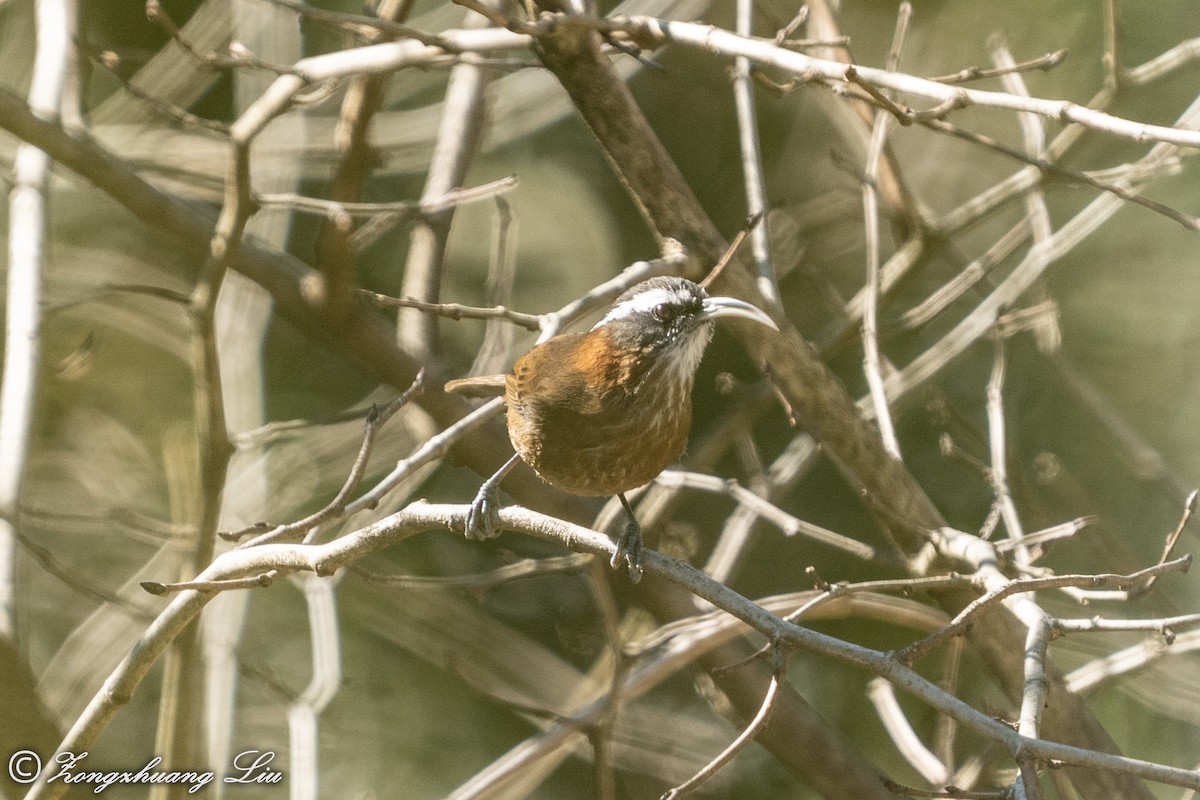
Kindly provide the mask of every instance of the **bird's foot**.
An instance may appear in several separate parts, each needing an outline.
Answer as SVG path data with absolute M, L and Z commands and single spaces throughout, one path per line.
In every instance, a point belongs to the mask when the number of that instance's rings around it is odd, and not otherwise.
M 482 484 L 468 511 L 465 528 L 466 538 L 474 540 L 483 540 L 493 538 L 500 534 L 498 486 L 519 459 L 515 453 L 500 469 Z
M 498 492 L 496 486 L 490 481 L 485 481 L 471 504 L 467 515 L 465 532 L 467 539 L 478 540 L 484 540 L 494 538 L 500 535 L 499 506 Z
M 631 517 L 627 522 L 623 532 L 617 540 L 616 547 L 610 562 L 613 569 L 619 569 L 623 560 L 627 566 L 631 582 L 638 583 L 642 577 L 641 559 L 642 535 L 640 525 Z

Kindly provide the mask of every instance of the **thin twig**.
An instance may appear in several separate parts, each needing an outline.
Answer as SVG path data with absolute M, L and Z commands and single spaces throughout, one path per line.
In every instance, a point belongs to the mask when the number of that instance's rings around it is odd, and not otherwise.
M 1007 362 L 1007 356 L 1004 336 L 996 335 L 993 339 L 994 354 L 991 375 L 987 384 L 986 399 L 990 464 L 989 478 L 1008 537 L 1011 542 L 1017 564 L 1027 568 L 1033 563 L 1030 553 L 1024 542 L 1024 532 L 1009 485 L 1007 464 L 1008 452 L 1003 396 Z
M 907 595 L 923 591 L 934 592 L 939 590 L 964 588 L 975 585 L 971 577 L 953 574 L 942 576 L 866 581 L 855 583 L 828 583 L 821 578 L 814 567 L 810 566 L 804 571 L 814 580 L 814 586 L 821 591 L 810 597 L 799 607 L 780 616 L 788 623 L 811 617 L 818 607 L 858 594 L 894 593 Z M 771 651 L 771 645 L 767 644 L 741 661 L 723 666 L 720 670 L 714 670 L 714 674 L 738 669 L 746 663 L 763 657 Z
M 494 308 L 504 308 L 503 304 L 511 301 L 517 270 L 517 244 L 519 221 L 510 203 L 502 197 L 497 197 L 493 215 L 492 236 L 486 285 L 485 302 Z M 514 331 L 504 318 L 494 317 L 486 320 L 482 342 L 469 370 L 468 375 L 485 375 L 505 372 L 514 339 Z
M 661 487 L 688 488 L 729 496 L 742 505 L 753 510 L 758 517 L 778 526 L 785 535 L 802 535 L 867 561 L 886 560 L 879 550 L 856 539 L 842 535 L 787 513 L 766 499 L 740 485 L 737 481 L 699 473 L 676 470 L 665 470 L 653 482 Z
M 1038 185 L 1023 197 L 1034 245 L 1041 245 L 1052 236 L 1053 229 L 1042 188 Z M 1035 114 L 1021 113 L 1018 117 L 1024 151 L 1032 158 L 1041 158 L 1046 151 L 1045 130 L 1042 119 Z M 1041 352 L 1054 352 L 1062 341 L 1055 317 L 1050 324 L 1034 328 L 1034 334 Z M 992 36 L 990 43 L 994 62 L 1001 67 L 1011 67 L 1015 65 L 1015 61 L 1002 35 Z M 1011 93 L 1028 97 L 1029 93 L 1022 74 L 1013 70 L 1001 76 L 1002 85 Z M 1043 281 L 1038 281 L 1032 288 L 1032 302 L 1047 301 L 1049 297 Z
M 904 329 L 918 328 L 927 324 L 987 276 L 992 269 L 1000 264 L 1028 239 L 1030 225 L 1026 216 L 989 246 L 983 254 L 963 267 L 953 278 L 933 292 L 920 303 L 902 314 L 899 321 Z
M 968 131 L 943 120 L 930 120 L 920 119 L 919 123 L 931 129 L 975 143 L 1030 165 L 1049 178 L 1089 186 L 1114 195 L 1128 202 L 1139 205 L 1166 217 L 1193 231 L 1200 230 L 1200 217 L 1185 213 L 1139 194 L 1136 190 L 1120 183 L 1104 180 L 1092 173 L 1076 170 L 1043 157 L 1034 157 L 1016 148 L 1011 147 L 983 134 Z M 1017 188 L 1022 191 L 1028 190 L 1022 186 Z
M 171 17 L 162 6 L 161 0 L 146 0 L 146 17 L 159 25 L 185 53 L 204 66 L 219 69 L 233 69 L 252 68 L 274 73 L 280 75 L 288 72 L 288 68 L 281 65 L 270 64 L 255 57 L 243 48 L 231 45 L 230 54 L 223 54 L 199 51 L 185 36 Z
M 582 296 L 566 304 L 557 311 L 546 315 L 538 339 L 539 343 L 559 334 L 569 323 L 592 310 L 609 304 L 630 287 L 651 277 L 678 273 L 688 261 L 688 257 L 676 242 L 667 241 L 665 245 L 663 257 L 654 260 L 634 262 L 613 278 L 595 286 Z
M 824 603 L 837 600 L 848 595 L 866 592 L 877 593 L 895 593 L 903 595 L 947 589 L 963 588 L 974 583 L 971 577 L 952 573 L 945 575 L 922 577 L 876 580 L 851 583 L 826 583 L 819 575 L 814 568 L 810 567 L 805 571 L 814 578 L 814 583 L 821 592 L 800 608 L 783 616 L 787 621 L 795 621 L 806 617 L 815 607 Z
M 876 183 L 884 156 L 890 117 L 885 111 L 876 111 L 867 152 L 863 184 L 864 236 L 866 256 L 866 271 L 862 322 L 863 366 L 876 422 L 886 451 L 898 461 L 903 459 L 891 414 L 882 371 L 883 363 L 878 340 L 878 310 L 881 290 L 879 213 Z M 912 16 L 912 5 L 903 1 L 899 7 L 893 39 L 887 60 L 887 70 L 897 70 L 904 42 Z
M 1190 556 L 1152 566 L 1129 574 L 1068 575 L 1014 579 L 988 591 L 970 603 L 948 625 L 936 632 L 897 651 L 897 658 L 907 664 L 913 663 L 949 637 L 961 635 L 976 617 L 1012 595 L 1068 587 L 1111 587 L 1124 590 L 1137 585 L 1147 577 L 1168 572 L 1187 572 L 1191 562 Z
M 1200 773 L 1024 736 L 940 689 L 889 655 L 786 622 L 722 584 L 716 582 L 684 563 L 646 548 L 643 552 L 643 567 L 648 576 L 664 579 L 723 609 L 782 646 L 821 653 L 841 663 L 876 674 L 1003 746 L 1010 755 L 1108 771 L 1178 786 L 1200 788 Z M 209 582 L 259 574 L 271 569 L 308 571 L 327 576 L 363 557 L 428 529 L 463 531 L 468 506 L 439 506 L 418 502 L 391 516 L 358 531 L 321 545 L 277 544 L 231 550 L 221 555 L 196 578 Z M 88 749 L 133 693 L 172 640 L 199 613 L 211 595 L 187 591 L 176 596 L 107 679 L 59 746 L 57 752 L 81 752 Z M 616 546 L 609 536 L 517 507 L 500 509 L 502 527 L 568 545 L 574 550 L 609 558 Z M 44 800 L 60 796 L 68 787 L 61 783 L 46 783 L 47 771 L 30 790 L 29 800 Z
M 738 126 L 738 134 L 747 211 L 750 216 L 764 220 L 767 209 L 765 185 L 750 62 L 744 58 L 735 58 L 733 72 L 733 93 Z M 770 250 L 767 226 L 761 222 L 751 230 L 751 251 L 756 270 L 759 287 L 764 299 L 776 308 L 780 308 L 780 295 Z M 753 0 L 737 0 L 736 23 L 738 33 L 744 36 L 752 35 Z
M 160 96 L 146 91 L 133 82 L 125 79 L 116 68 L 119 64 L 118 56 L 110 51 L 100 51 L 81 41 L 77 44 L 98 64 L 104 67 L 113 78 L 121 83 L 122 90 L 146 104 L 156 111 L 185 126 L 192 126 L 220 134 L 227 134 L 228 126 L 223 123 L 194 114 L 165 100 Z
M 726 249 L 719 260 L 708 274 L 698 283 L 702 288 L 706 289 L 715 281 L 719 279 L 724 270 L 728 267 L 740 250 L 746 238 L 756 231 L 762 229 L 763 214 L 752 214 Z
M 1166 640 L 1167 644 L 1171 644 L 1177 632 L 1200 625 L 1200 614 L 1187 614 L 1155 619 L 1106 619 L 1098 616 L 1088 619 L 1056 619 L 1053 624 L 1054 632 L 1059 633 L 1112 632 L 1139 631 L 1156 631 Z
M 380 294 L 364 289 L 358 289 L 358 296 L 371 304 L 381 308 L 398 307 L 417 309 L 442 316 L 452 320 L 472 319 L 489 320 L 497 319 L 506 321 L 531 331 L 536 331 L 542 328 L 544 318 L 539 315 L 517 312 L 502 306 L 487 308 L 470 307 L 455 303 L 428 303 L 408 297 L 398 298 Z
M 929 784 L 936 786 L 945 785 L 950 778 L 950 771 L 935 754 L 925 747 L 900 706 L 892 685 L 884 679 L 876 678 L 870 681 L 867 688 L 867 696 L 874 706 L 877 715 L 883 723 L 885 729 L 902 756 Z
M 906 786 L 885 778 L 885 781 L 892 792 L 913 798 L 934 798 L 938 800 L 1013 800 L 1012 792 L 1008 789 L 991 791 L 973 791 L 952 786 L 941 789 L 925 789 Z
M 1036 58 L 1002 67 L 983 68 L 977 67 L 969 67 L 952 74 L 929 78 L 934 81 L 949 84 L 956 84 L 997 77 L 1016 72 L 1047 71 L 1059 65 L 1067 57 L 1067 49 L 1060 49 Z
M 664 793 L 661 800 L 676 800 L 689 794 L 711 778 L 749 744 L 768 723 L 778 697 L 779 688 L 786 674 L 788 657 L 786 652 L 776 649 L 776 662 L 772 677 L 758 712 L 738 736 L 717 756 L 689 779 Z
M 809 14 L 809 8 L 806 4 L 802 4 L 793 18 L 784 26 L 778 29 L 773 40 L 776 45 L 781 45 L 802 27 L 806 25 Z
M 1104 53 L 1102 59 L 1102 64 L 1104 68 L 1104 81 L 1105 89 L 1110 93 L 1115 95 L 1119 90 L 1123 82 L 1123 78 L 1119 52 L 1120 42 L 1118 27 L 1118 13 L 1116 0 L 1103 0 L 1104 26 Z
M 358 576 L 371 583 L 395 589 L 408 590 L 430 590 L 465 589 L 473 591 L 484 591 L 510 582 L 551 575 L 569 575 L 584 571 L 595 559 L 587 554 L 569 554 L 571 555 L 536 559 L 527 558 L 481 573 L 462 575 L 420 576 L 385 573 L 370 570 L 355 563 L 350 569 Z
M 484 120 L 484 91 L 490 79 L 487 69 L 473 62 L 473 57 L 466 56 L 452 68 L 442 107 L 442 114 L 421 197 L 423 201 L 441 196 L 462 184 L 477 147 Z M 401 293 L 428 302 L 436 302 L 440 293 L 445 253 L 454 211 L 452 207 L 440 213 L 425 215 L 412 227 L 401 285 Z M 431 355 L 437 347 L 437 317 L 401 309 L 397 317 L 397 340 L 405 349 L 419 357 Z M 488 25 L 487 19 L 469 13 L 465 25 L 469 29 Z
M 857 67 L 851 65 L 844 68 L 842 76 L 846 82 L 854 84 L 863 89 L 871 99 L 875 103 L 890 114 L 903 125 L 909 125 L 912 121 L 907 110 L 891 99 L 886 93 L 862 78 Z
M 443 46 L 443 40 L 438 36 L 429 34 L 380 15 L 370 16 L 339 12 L 323 9 L 312 5 L 291 0 L 268 0 L 274 4 L 294 11 L 305 18 L 350 30 L 373 30 L 399 39 L 411 39 L 432 46 Z
M 441 212 L 454 207 L 495 197 L 516 187 L 517 176 L 510 176 L 475 187 L 453 189 L 440 197 L 425 201 L 357 202 L 344 202 L 294 194 L 257 194 L 254 199 L 261 207 L 281 206 L 304 212 L 332 216 L 339 214 L 350 216 L 372 216 L 384 213 L 394 213 L 397 221 Z
M 1052 526 L 1042 530 L 1025 534 L 1022 540 L 1023 545 L 1029 547 L 1040 546 L 1049 542 L 1072 537 L 1095 521 L 1095 517 L 1081 517 L 1067 522 Z M 1011 551 L 1017 546 L 1016 542 L 1005 540 L 995 542 L 996 551 L 1003 553 Z
M 1122 75 L 1123 84 L 1130 86 L 1140 86 L 1170 74 L 1176 70 L 1200 58 L 1200 38 L 1194 38 L 1185 41 L 1143 64 L 1124 71 Z
M 235 541 L 250 533 L 259 533 L 254 538 L 242 544 L 241 547 L 253 547 L 298 535 L 338 517 L 347 512 L 350 497 L 357 489 L 365 473 L 378 431 L 399 411 L 425 389 L 423 369 L 408 389 L 382 409 L 371 408 L 366 417 L 363 436 L 359 451 L 343 485 L 334 498 L 321 509 L 297 521 L 279 525 L 265 532 L 260 532 L 261 525 L 239 531 L 221 534 L 223 539 Z
M 1067 101 L 1017 97 L 1007 93 L 956 87 L 921 78 L 858 65 L 848 74 L 846 65 L 775 47 L 768 41 L 747 39 L 734 33 L 698 23 L 672 21 L 668 22 L 644 17 L 631 17 L 626 20 L 612 20 L 609 26 L 662 43 L 673 43 L 719 53 L 730 58 L 743 55 L 758 64 L 777 68 L 812 80 L 819 79 L 836 83 L 851 81 L 875 91 L 890 90 L 903 94 L 924 97 L 939 103 L 959 97 L 963 103 L 980 107 L 1029 112 L 1137 141 L 1151 141 L 1188 147 L 1200 147 L 1200 132 L 1180 126 L 1163 126 L 1131 121 Z
M 1200 649 L 1200 630 L 1191 630 L 1180 634 L 1168 645 L 1163 636 L 1159 635 L 1089 662 L 1069 673 L 1064 680 L 1073 692 L 1091 692 L 1101 685 L 1147 668 L 1157 661 L 1167 657 L 1175 657 Z
M 400 461 L 392 471 L 361 496 L 346 506 L 345 513 L 351 515 L 361 510 L 375 508 L 384 496 L 423 466 L 445 455 L 456 442 L 483 423 L 503 412 L 505 405 L 503 398 L 495 398 L 466 415 L 454 424 L 427 440 L 408 457 Z
M 888 380 L 890 397 L 897 398 L 925 382 L 989 330 L 1003 311 L 1014 303 L 1044 272 L 1050 265 L 1069 252 L 1119 210 L 1121 200 L 1111 195 L 1101 195 L 1054 232 L 1053 236 L 1041 245 L 1035 246 L 1004 280 L 966 317 L 940 340 Z M 1200 97 L 1180 117 L 1179 124 L 1186 127 L 1200 123 Z M 1154 146 L 1145 158 L 1148 162 L 1159 161 L 1173 154 L 1177 149 L 1172 145 L 1159 144 Z
M 208 594 L 217 592 L 256 588 L 270 587 L 278 576 L 278 570 L 269 570 L 263 573 L 243 578 L 228 579 L 208 581 L 186 581 L 167 583 L 152 581 L 143 581 L 139 584 L 147 593 L 158 596 L 186 591 L 194 591 Z
M 46 209 L 51 175 L 50 155 L 32 143 L 23 142 L 16 151 L 13 166 L 13 186 L 9 196 L 7 285 L 2 383 L 0 390 L 0 639 L 14 641 L 17 634 L 14 604 L 17 533 L 14 523 L 34 425 L 37 378 L 41 353 L 42 300 L 43 272 L 48 224 Z M 72 40 L 76 26 L 75 0 L 47 0 L 36 4 L 35 18 L 37 42 L 28 101 L 29 110 L 41 120 L 55 122 L 60 118 L 71 64 Z
M 1166 537 L 1163 550 L 1158 563 L 1165 563 L 1172 555 L 1182 533 L 1196 510 L 1200 490 L 1193 490 L 1186 498 L 1181 516 L 1176 526 Z M 1152 588 L 1157 579 L 1157 575 L 1147 576 L 1143 583 L 1130 589 L 1129 595 L 1131 599 L 1138 597 L 1147 592 Z
M 389 42 L 357 49 L 308 57 L 293 64 L 287 74 L 280 75 L 273 83 L 231 126 L 231 135 L 238 140 L 250 141 L 273 119 L 287 110 L 295 101 L 296 96 L 308 87 L 353 75 L 387 72 L 410 66 L 446 63 L 457 59 L 455 53 L 461 51 L 480 53 L 526 48 L 529 43 L 528 37 L 501 30 L 483 29 L 445 31 L 438 37 L 443 46 L 425 45 L 415 41 Z
M 361 422 L 372 408 L 354 407 L 324 417 L 312 419 L 290 419 L 273 421 L 252 429 L 235 434 L 233 440 L 235 447 L 240 451 L 256 448 L 263 448 L 282 438 L 318 427 L 339 425 L 348 422 Z

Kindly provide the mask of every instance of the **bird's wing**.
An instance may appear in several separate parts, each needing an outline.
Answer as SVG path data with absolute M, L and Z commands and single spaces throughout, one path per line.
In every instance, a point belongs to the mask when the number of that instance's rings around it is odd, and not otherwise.
M 502 374 L 477 376 L 448 381 L 443 388 L 445 392 L 471 398 L 492 398 L 504 395 L 506 375 Z
M 604 441 L 611 417 L 623 417 L 630 398 L 624 388 L 623 376 L 612 374 L 622 367 L 607 358 L 609 350 L 603 341 L 593 333 L 576 333 L 557 336 L 536 347 L 537 354 L 533 359 L 526 356 L 518 360 L 509 379 L 509 400 L 541 420 L 548 430 L 569 430 L 576 447 L 584 447 L 589 440 Z
M 584 333 L 568 333 L 553 338 L 537 346 L 517 360 L 509 377 L 511 399 L 521 406 L 528 405 L 540 415 L 549 411 L 570 409 L 579 414 L 591 414 L 601 410 L 601 400 L 591 379 L 594 366 L 591 360 L 589 341 Z

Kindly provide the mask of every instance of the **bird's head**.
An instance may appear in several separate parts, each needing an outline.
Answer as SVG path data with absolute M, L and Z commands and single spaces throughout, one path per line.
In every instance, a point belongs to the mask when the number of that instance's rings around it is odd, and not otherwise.
M 777 326 L 769 316 L 751 304 L 730 297 L 710 297 L 702 287 L 687 279 L 676 277 L 656 277 L 635 285 L 620 296 L 606 315 L 592 329 L 605 329 L 614 345 L 637 357 L 660 360 L 675 374 L 690 381 L 698 366 L 712 334 L 713 321 L 719 318 L 739 318 L 751 320 L 776 330 Z

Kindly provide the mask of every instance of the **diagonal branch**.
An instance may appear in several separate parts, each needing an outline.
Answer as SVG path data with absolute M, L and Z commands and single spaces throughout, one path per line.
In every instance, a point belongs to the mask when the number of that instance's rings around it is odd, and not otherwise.
M 564 25 L 540 39 L 542 61 L 557 75 L 653 231 L 661 238 L 677 239 L 699 263 L 696 275 L 719 258 L 725 245 L 624 85 L 601 54 L 597 36 L 583 25 Z M 786 320 L 779 320 L 782 334 L 768 338 L 731 326 L 752 358 L 772 366 L 772 375 L 785 400 L 832 455 L 851 483 L 869 499 L 910 557 L 921 551 L 926 540 L 921 533 L 942 527 L 942 517 L 909 472 L 889 454 L 841 385 Z M 666 23 L 638 18 L 623 23 L 629 32 L 661 43 L 679 42 L 802 72 L 809 68 L 832 69 L 817 60 L 784 51 L 707 26 L 687 23 Z M 969 637 L 1013 700 L 1022 697 L 1022 646 L 1025 639 L 1024 625 L 1009 613 L 1001 612 L 981 620 Z M 1116 751 L 1116 745 L 1081 699 L 1067 692 L 1057 671 L 1048 665 L 1052 681 L 1046 727 L 1053 735 L 1092 749 Z M 1125 776 L 1074 770 L 1071 775 L 1089 795 L 1148 798 L 1144 785 Z M 725 269 L 715 289 L 763 307 L 762 297 L 747 269 Z M 914 82 L 883 71 L 862 69 L 863 76 L 879 86 L 905 92 Z M 953 614 L 972 600 L 971 593 L 944 591 L 935 596 Z M 917 86 L 938 101 L 948 99 L 948 92 L 968 91 L 937 84 L 934 90 L 917 81 Z M 1020 110 L 1044 107 L 986 94 L 983 99 Z M 670 613 L 665 604 L 643 594 L 643 600 L 660 616 Z M 1171 138 L 1200 141 L 1200 134 L 1169 128 Z M 742 699 L 749 714 L 762 696 L 762 689 Z M 763 743 L 773 749 L 777 745 L 768 734 Z M 844 77 L 844 65 L 828 76 Z
M 1009 726 L 957 699 L 886 653 L 866 648 L 786 621 L 687 564 L 649 549 L 642 556 L 647 576 L 715 605 L 780 646 L 812 652 L 883 678 L 1003 747 L 1014 760 L 1034 758 L 1191 788 L 1200 788 L 1200 773 L 1021 735 Z M 380 521 L 324 545 L 274 544 L 225 552 L 197 577 L 202 581 L 224 581 L 275 570 L 330 576 L 365 556 L 391 546 L 424 531 L 439 530 L 462 534 L 468 509 L 466 505 L 434 505 L 420 501 Z M 135 691 L 169 643 L 193 620 L 214 594 L 192 591 L 181 592 L 159 615 L 112 674 L 59 746 L 58 753 L 86 751 Z M 608 559 L 616 547 L 613 541 L 604 534 L 515 506 L 500 510 L 502 527 Z M 27 800 L 48 800 L 62 795 L 69 786 L 61 782 L 46 783 L 52 771 L 46 770 L 27 796 Z M 761 710 L 763 694 L 760 690 L 751 708 Z M 773 725 L 760 732 L 767 735 Z

